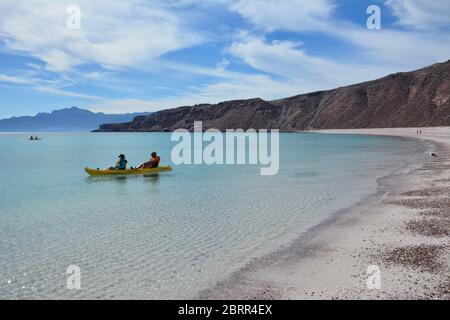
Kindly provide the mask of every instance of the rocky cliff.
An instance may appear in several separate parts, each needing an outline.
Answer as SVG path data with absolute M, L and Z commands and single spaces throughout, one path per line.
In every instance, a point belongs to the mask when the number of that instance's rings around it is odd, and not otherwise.
M 203 121 L 203 129 L 214 128 L 221 130 L 238 128 L 271 129 L 278 129 L 285 131 L 312 129 L 353 128 L 407 127 L 424 126 L 450 126 L 450 60 L 444 63 L 437 64 L 412 72 L 398 73 L 376 80 L 331 90 L 304 94 L 274 101 L 265 101 L 261 99 L 230 101 L 214 104 L 208 104 L 182 107 L 160 111 L 148 116 L 136 117 L 132 122 L 117 124 L 103 124 L 98 131 L 102 132 L 151 131 L 172 131 L 179 128 L 193 129 L 193 121 Z

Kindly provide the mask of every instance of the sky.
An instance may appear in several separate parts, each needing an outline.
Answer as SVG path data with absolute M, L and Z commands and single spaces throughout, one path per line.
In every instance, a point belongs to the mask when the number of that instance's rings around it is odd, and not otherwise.
M 324 90 L 378 78 L 394 72 L 409 71 L 450 59 L 450 0 L 429 1 L 423 0 L 159 0 L 20 0 L 0 0 L 0 118 L 33 114 L 74 106 L 98 112 L 115 113 L 154 111 L 180 106 L 259 97 L 270 100 L 318 90 Z M 374 11 L 368 10 L 374 5 L 380 9 L 380 28 L 368 28 L 367 19 L 371 22 Z

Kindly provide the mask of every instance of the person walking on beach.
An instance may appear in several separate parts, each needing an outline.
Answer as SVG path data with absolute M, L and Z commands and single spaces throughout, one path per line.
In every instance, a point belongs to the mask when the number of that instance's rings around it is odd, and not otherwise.
M 147 162 L 144 163 L 140 165 L 137 169 L 145 169 L 154 168 L 158 168 L 160 162 L 160 158 L 157 154 L 156 152 L 152 152 L 151 157 L 151 159 Z

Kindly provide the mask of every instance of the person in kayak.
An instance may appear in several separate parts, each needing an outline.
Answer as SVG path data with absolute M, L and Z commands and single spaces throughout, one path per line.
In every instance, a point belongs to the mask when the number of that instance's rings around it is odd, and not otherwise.
M 151 157 L 151 159 L 147 162 L 144 163 L 140 165 L 137 169 L 143 169 L 158 168 L 160 161 L 160 157 L 158 156 L 156 152 L 152 152 Z
M 112 167 L 108 169 L 110 170 L 126 170 L 126 167 L 128 162 L 124 154 L 120 154 L 122 155 L 119 155 L 119 159 L 116 163 L 115 167 Z

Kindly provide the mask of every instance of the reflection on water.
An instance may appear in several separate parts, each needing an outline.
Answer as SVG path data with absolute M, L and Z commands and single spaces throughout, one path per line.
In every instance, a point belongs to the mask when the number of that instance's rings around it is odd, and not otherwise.
M 114 182 L 115 181 L 121 184 L 125 184 L 128 177 L 126 176 L 90 176 L 85 179 L 85 181 L 90 184 L 101 182 L 106 182 L 110 181 Z
M 127 179 L 141 179 L 143 176 L 143 181 L 147 183 L 150 183 L 154 185 L 158 185 L 160 182 L 161 177 L 159 173 L 152 173 L 154 174 L 140 175 L 125 175 L 103 176 L 90 176 L 85 178 L 85 181 L 89 184 L 99 183 L 118 182 L 119 184 L 123 184 L 127 182 Z
M 144 182 L 148 182 L 156 186 L 157 185 L 160 183 L 160 175 L 159 173 L 156 173 L 152 174 L 144 175 Z

